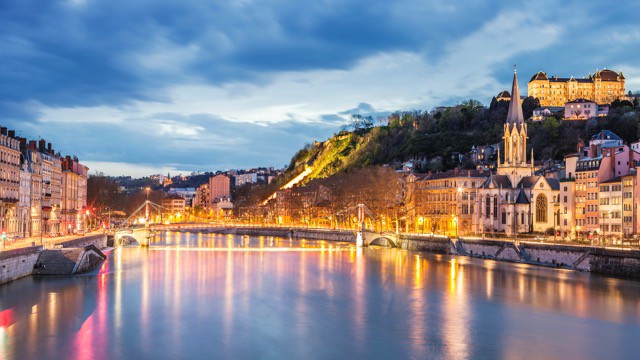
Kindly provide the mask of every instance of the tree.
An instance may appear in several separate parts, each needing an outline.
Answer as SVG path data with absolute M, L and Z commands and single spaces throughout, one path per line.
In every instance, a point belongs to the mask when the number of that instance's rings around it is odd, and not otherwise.
M 523 115 L 525 119 L 530 119 L 533 115 L 533 110 L 540 107 L 540 102 L 538 98 L 530 97 L 526 97 L 523 101 L 522 105 Z
M 125 208 L 124 194 L 120 191 L 120 187 L 116 180 L 112 177 L 106 176 L 101 173 L 97 173 L 94 175 L 90 175 L 87 181 L 87 203 L 89 207 L 98 208 L 108 207 L 114 210 L 124 210 Z

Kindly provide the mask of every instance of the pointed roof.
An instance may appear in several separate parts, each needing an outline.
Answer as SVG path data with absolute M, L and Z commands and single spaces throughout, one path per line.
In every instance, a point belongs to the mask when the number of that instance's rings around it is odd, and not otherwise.
M 484 183 L 481 187 L 482 188 L 492 188 L 490 187 L 507 189 L 512 187 L 512 183 L 507 175 L 496 175 L 492 174 Z
M 514 74 L 511 94 L 511 98 L 508 111 L 507 118 L 507 124 L 519 125 L 524 123 L 522 108 L 520 102 L 520 95 L 518 85 L 516 70 L 514 65 Z
M 531 204 L 526 196 L 525 191 L 522 189 L 520 189 L 515 202 L 517 204 Z

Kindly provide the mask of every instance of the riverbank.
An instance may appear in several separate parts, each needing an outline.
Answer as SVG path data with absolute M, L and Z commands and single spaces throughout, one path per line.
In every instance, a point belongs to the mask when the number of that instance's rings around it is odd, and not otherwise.
M 81 273 L 94 267 L 106 257 L 100 250 L 106 247 L 107 234 L 96 234 L 72 239 L 64 239 L 54 244 L 48 244 L 52 249 L 46 249 L 42 246 L 26 246 L 15 249 L 0 252 L 0 285 L 33 274 L 45 274 L 60 275 Z
M 640 250 L 627 250 L 575 245 L 551 244 L 505 240 L 492 240 L 469 238 L 463 238 L 453 239 L 445 237 L 422 235 L 401 235 L 396 235 L 396 246 L 401 249 L 471 257 L 491 260 L 521 263 L 533 265 L 584 271 L 613 276 L 640 278 Z M 241 235 L 289 237 L 299 239 L 321 239 L 331 241 L 355 242 L 356 236 L 353 231 L 339 230 L 272 227 L 229 227 L 221 231 L 217 230 L 212 232 Z

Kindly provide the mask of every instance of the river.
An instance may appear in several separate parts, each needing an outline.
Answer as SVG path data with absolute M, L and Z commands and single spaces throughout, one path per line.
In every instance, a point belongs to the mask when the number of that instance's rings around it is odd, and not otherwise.
M 129 247 L 114 249 L 99 270 L 76 277 L 28 277 L 0 287 L 0 359 L 416 359 L 514 359 L 555 358 L 584 359 L 621 358 L 636 359 L 640 351 L 640 282 L 572 271 L 376 247 L 358 250 L 346 243 L 171 232 L 160 236 L 149 248 Z

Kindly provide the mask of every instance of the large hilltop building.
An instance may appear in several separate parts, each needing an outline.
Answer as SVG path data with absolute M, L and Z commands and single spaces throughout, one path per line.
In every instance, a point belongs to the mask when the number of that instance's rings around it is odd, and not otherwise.
M 538 98 L 541 106 L 564 106 L 567 102 L 581 98 L 593 101 L 598 104 L 608 104 L 617 99 L 625 99 L 625 78 L 622 72 L 616 73 L 617 72 L 605 69 L 599 70 L 585 78 L 575 78 L 572 76 L 568 78 L 561 78 L 557 76 L 553 76 L 549 77 L 545 72 L 539 72 L 533 75 L 528 84 L 528 96 Z

